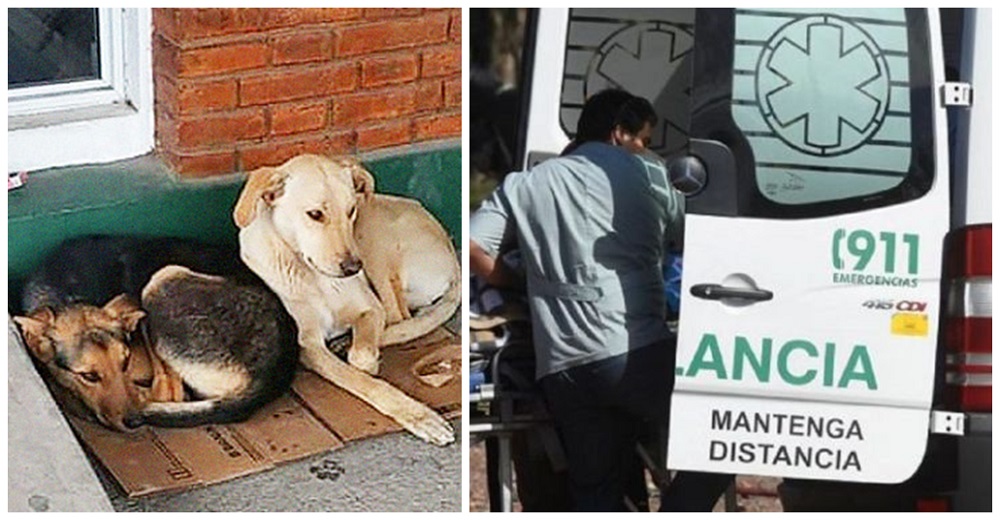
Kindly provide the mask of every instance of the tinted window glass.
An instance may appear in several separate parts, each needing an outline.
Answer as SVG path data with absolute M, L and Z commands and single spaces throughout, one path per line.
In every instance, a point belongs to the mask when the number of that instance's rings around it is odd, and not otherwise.
M 8 9 L 8 87 L 23 87 L 100 78 L 100 68 L 97 9 L 40 8 L 36 9 Z
M 567 135 L 573 138 L 583 102 L 590 96 L 607 88 L 621 88 L 651 101 L 661 119 L 654 131 L 649 148 L 664 156 L 684 148 L 687 143 L 690 121 L 690 87 L 693 50 L 694 9 L 570 9 L 560 109 L 560 122 Z
M 911 49 L 907 29 L 907 19 L 903 9 L 833 10 L 737 10 L 735 16 L 734 52 L 732 71 L 732 118 L 751 146 L 756 168 L 755 177 L 759 192 L 774 203 L 793 205 L 839 200 L 884 192 L 900 185 L 912 169 L 913 148 L 911 90 L 922 86 L 911 82 L 911 51 L 916 51 L 925 62 L 927 58 L 926 49 Z

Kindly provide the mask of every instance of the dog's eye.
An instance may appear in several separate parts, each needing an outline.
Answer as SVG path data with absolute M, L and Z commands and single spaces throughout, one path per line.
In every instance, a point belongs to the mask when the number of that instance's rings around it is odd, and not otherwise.
M 97 383 L 101 381 L 101 377 L 98 373 L 94 372 L 86 372 L 82 373 L 78 373 L 78 375 L 88 382 L 93 383 Z
M 352 206 L 354 207 L 351 207 L 348 213 L 348 217 L 352 220 L 356 217 L 357 213 L 357 206 Z
M 324 219 L 324 213 L 320 210 L 310 210 L 306 212 L 308 217 L 313 220 L 317 222 L 322 222 Z
M 122 369 L 123 371 L 127 371 L 128 367 L 129 367 L 131 359 L 131 354 L 130 352 L 126 353 L 126 354 L 122 364 Z
M 152 387 L 153 382 L 152 378 L 142 379 L 134 380 L 133 383 L 138 386 L 144 388 L 148 389 Z

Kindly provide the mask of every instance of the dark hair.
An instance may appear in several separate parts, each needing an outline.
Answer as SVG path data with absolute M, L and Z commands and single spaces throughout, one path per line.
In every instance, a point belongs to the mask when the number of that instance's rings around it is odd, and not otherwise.
M 632 96 L 619 110 L 615 118 L 614 126 L 622 126 L 629 134 L 636 134 L 640 132 L 646 123 L 655 128 L 658 118 L 652 105 L 649 101 L 644 98 L 637 96 Z
M 606 89 L 590 97 L 585 103 L 577 125 L 577 131 L 574 141 L 578 144 L 590 141 L 605 141 L 609 140 L 613 131 L 616 126 L 621 126 L 627 131 L 634 134 L 639 132 L 647 122 L 653 127 L 657 122 L 657 116 L 650 102 L 645 99 L 619 89 Z

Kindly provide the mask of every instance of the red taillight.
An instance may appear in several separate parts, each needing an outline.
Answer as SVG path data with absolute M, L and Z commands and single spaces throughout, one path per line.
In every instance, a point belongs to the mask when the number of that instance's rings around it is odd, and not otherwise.
M 947 512 L 951 511 L 950 504 L 947 498 L 941 497 L 926 497 L 917 499 L 916 504 L 916 512 Z
M 952 387 L 957 406 L 964 412 L 992 412 L 992 225 L 973 225 L 954 232 L 949 243 L 947 281 L 951 286 L 948 294 L 946 331 L 947 363 L 946 382 Z

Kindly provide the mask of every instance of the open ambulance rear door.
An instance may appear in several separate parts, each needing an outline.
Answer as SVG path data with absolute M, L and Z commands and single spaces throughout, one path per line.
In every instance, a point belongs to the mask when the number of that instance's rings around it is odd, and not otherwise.
M 897 483 L 910 477 L 922 461 L 928 434 L 939 330 L 943 239 L 949 228 L 947 125 L 941 97 L 944 71 L 936 10 L 920 9 L 700 9 L 696 14 L 689 154 L 699 160 L 706 174 L 702 191 L 688 197 L 676 388 L 672 403 L 669 468 L 861 482 Z

